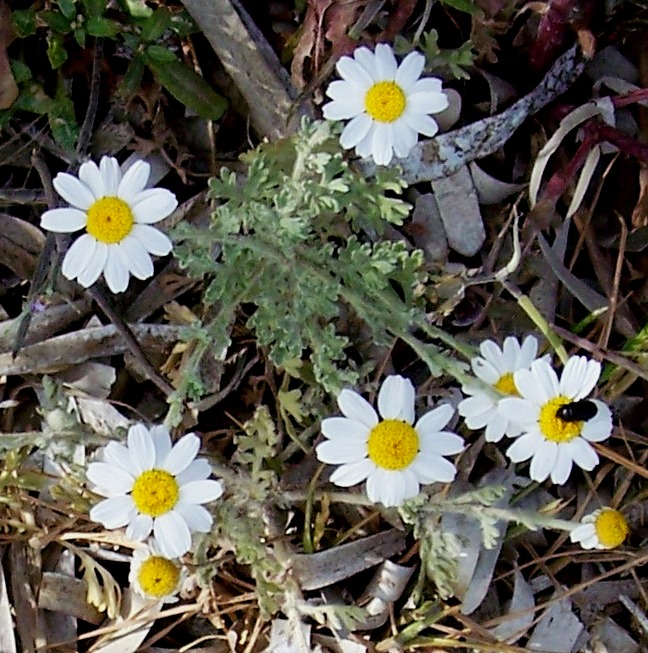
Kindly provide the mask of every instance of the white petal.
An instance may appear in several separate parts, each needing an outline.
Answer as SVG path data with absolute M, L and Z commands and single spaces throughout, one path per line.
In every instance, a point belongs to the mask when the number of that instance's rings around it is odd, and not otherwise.
M 476 357 L 471 360 L 471 366 L 476 376 L 485 383 L 492 385 L 498 381 L 502 375 L 497 366 L 491 362 L 481 357 Z
M 120 255 L 124 264 L 136 278 L 143 280 L 152 276 L 154 272 L 154 268 L 152 260 L 147 251 L 138 239 L 129 234 L 120 243 Z
M 589 360 L 585 357 L 579 356 L 574 356 L 569 359 L 563 370 L 560 381 L 560 392 L 566 396 L 575 400 L 581 399 L 589 395 L 595 387 L 601 372 L 601 364 L 597 361 Z
M 373 124 L 373 120 L 365 112 L 353 118 L 346 126 L 341 134 L 340 141 L 341 146 L 345 149 L 349 149 L 355 146 L 365 138 L 369 133 Z
M 180 488 L 179 500 L 188 504 L 204 504 L 215 500 L 221 497 L 223 493 L 223 486 L 219 481 L 213 480 L 197 480 L 188 483 Z
M 142 424 L 135 424 L 129 428 L 127 439 L 128 448 L 133 460 L 133 464 L 136 469 L 138 474 L 151 469 L 155 466 L 155 450 L 153 442 L 148 429 Z
M 132 228 L 131 233 L 149 253 L 159 256 L 166 256 L 172 250 L 173 245 L 168 236 L 157 229 L 149 225 L 138 224 L 134 224 Z
M 360 461 L 348 464 L 344 464 L 334 471 L 330 478 L 331 482 L 341 487 L 349 487 L 364 481 L 373 470 L 375 470 L 375 465 L 368 459 L 364 459 Z
M 343 100 L 353 95 L 358 95 L 354 93 L 354 87 L 345 80 L 335 80 L 329 84 L 325 92 L 330 99 L 337 100 Z M 362 106 L 362 98 L 359 94 L 360 106 Z M 326 104 L 321 108 L 325 111 Z
M 353 56 L 357 63 L 359 63 L 366 71 L 370 76 L 374 82 L 379 80 L 376 71 L 377 70 L 376 63 L 376 58 L 373 52 L 366 47 L 359 47 L 354 51 Z
M 392 123 L 393 143 L 394 152 L 397 158 L 406 158 L 418 141 L 418 134 L 408 126 L 401 120 L 397 120 Z
M 144 224 L 150 224 L 155 223 L 171 215 L 178 205 L 177 199 L 175 195 L 167 189 L 159 188 L 151 188 L 143 191 L 136 196 L 133 201 L 131 207 L 137 223 Z
M 193 432 L 185 435 L 175 444 L 163 463 L 162 467 L 174 475 L 184 471 L 195 458 L 200 447 L 200 439 Z
M 362 158 L 369 158 L 371 155 L 372 142 L 373 138 L 373 133 L 371 129 L 366 136 L 356 145 L 355 150 L 356 155 Z
M 386 166 L 391 162 L 393 155 L 392 139 L 391 126 L 387 123 L 375 122 L 373 126 L 371 146 L 372 156 L 376 164 Z
M 390 375 L 383 382 L 378 395 L 377 403 L 380 416 L 384 419 L 402 420 L 409 424 L 413 424 L 415 417 L 415 390 L 413 385 L 410 380 L 399 375 Z
M 578 437 L 571 441 L 562 445 L 566 450 L 573 461 L 581 468 L 587 471 L 592 471 L 599 461 L 598 455 L 587 441 L 582 438 Z
M 94 254 L 85 267 L 77 276 L 77 282 L 82 286 L 86 288 L 92 286 L 103 272 L 108 256 L 108 248 L 104 243 L 96 242 Z
M 329 102 L 322 107 L 323 117 L 328 120 L 344 120 L 359 117 L 364 111 L 364 105 L 362 99 L 354 94 L 348 97 Z M 351 141 L 349 133 L 345 137 L 345 142 Z M 342 145 L 347 149 L 355 144 L 351 145 Z
M 150 175 L 150 166 L 146 161 L 138 160 L 133 163 L 123 175 L 117 190 L 117 196 L 129 204 L 136 199 L 137 194 L 141 193 L 146 186 Z
M 96 522 L 101 523 L 106 529 L 114 529 L 123 527 L 130 521 L 134 514 L 135 508 L 132 499 L 129 495 L 123 495 L 106 499 L 100 502 L 91 508 L 89 515 L 90 520 Z
M 530 471 L 530 478 L 538 482 L 542 482 L 548 478 L 553 471 L 559 456 L 559 446 L 554 442 L 545 441 L 541 443 L 531 460 Z
M 354 86 L 354 92 L 363 94 L 373 85 L 374 81 L 372 77 L 363 66 L 352 58 L 347 56 L 342 56 L 336 65 L 337 70 L 341 77 Z
M 86 474 L 88 479 L 97 486 L 97 490 L 106 489 L 111 492 L 126 493 L 132 489 L 135 478 L 123 468 L 110 463 L 100 462 L 94 462 L 89 464 Z
M 378 423 L 378 417 L 372 406 L 364 398 L 354 391 L 347 389 L 343 389 L 337 397 L 337 402 L 340 409 L 344 416 L 352 420 L 360 422 L 371 429 Z
M 527 433 L 519 436 L 515 442 L 508 447 L 506 454 L 512 462 L 522 462 L 527 460 L 533 456 L 540 445 L 546 440 L 536 432 L 532 433 Z
M 612 431 L 612 415 L 610 409 L 602 402 L 598 400 L 591 400 L 597 405 L 598 411 L 595 417 L 585 422 L 581 430 L 581 436 L 591 442 L 600 442 L 607 439 L 610 435 Z
M 155 467 L 161 467 L 172 448 L 172 440 L 168 429 L 163 425 L 154 425 L 148 430 L 155 450 Z
M 454 413 L 453 407 L 447 404 L 439 406 L 423 415 L 415 424 L 415 428 L 420 437 L 424 438 L 432 436 L 437 432 L 443 429 L 448 423 Z
M 142 541 L 149 536 L 153 527 L 153 519 L 147 515 L 139 514 L 131 520 L 126 532 L 127 538 L 137 541 Z
M 97 165 L 92 161 L 87 161 L 82 164 L 79 169 L 79 179 L 90 189 L 93 194 L 95 199 L 99 199 L 107 195 L 103 178 Z
M 86 210 L 95 202 L 95 198 L 89 187 L 74 176 L 68 173 L 58 173 L 53 181 L 54 187 L 59 195 L 67 202 L 74 207 L 79 209 Z
M 516 362 L 520 348 L 518 341 L 514 336 L 509 336 L 504 339 L 502 350 L 502 354 L 506 373 L 507 372 L 512 372 L 516 370 Z
M 198 458 L 191 463 L 185 470 L 176 476 L 176 481 L 181 486 L 193 481 L 205 480 L 209 478 L 213 471 L 208 461 L 203 458 Z
M 478 390 L 474 392 L 474 396 L 470 396 L 460 401 L 457 408 L 460 415 L 466 417 L 473 415 L 478 415 L 490 410 L 496 405 L 492 398 Z M 462 388 L 464 392 L 468 392 L 466 388 Z
M 358 439 L 362 441 L 366 441 L 370 433 L 370 429 L 366 424 L 344 417 L 334 417 L 322 419 L 321 428 L 322 432 L 327 438 L 336 440 L 349 438 Z
M 429 137 L 435 136 L 439 129 L 438 123 L 431 116 L 412 110 L 408 105 L 401 118 L 415 131 Z
M 88 234 L 83 234 L 74 241 L 65 255 L 62 266 L 61 271 L 64 277 L 71 280 L 80 275 L 94 257 L 97 247 L 97 243 L 96 239 Z
M 536 379 L 537 394 L 542 391 L 547 399 L 553 398 L 559 394 L 559 384 L 557 375 L 553 368 L 545 361 L 541 359 L 533 362 L 531 369 L 531 373 L 535 375 Z M 518 372 L 515 376 L 517 379 Z
M 573 529 L 570 533 L 570 540 L 575 543 L 590 539 L 596 534 L 594 525 L 590 523 L 586 523 L 580 525 Z
M 130 276 L 128 268 L 118 250 L 120 244 L 112 244 L 108 246 L 108 255 L 104 271 L 104 277 L 109 288 L 114 294 L 124 292 L 128 286 Z
M 422 73 L 425 63 L 425 57 L 421 54 L 417 52 L 411 52 L 404 59 L 399 66 L 395 76 L 395 81 L 402 89 L 406 95 L 410 93 Z
M 449 482 L 453 481 L 456 475 L 456 468 L 453 463 L 440 456 L 422 451 L 414 460 L 411 467 L 417 474 L 421 482 L 426 484 L 436 482 Z
M 398 66 L 392 49 L 389 45 L 382 43 L 376 44 L 375 53 L 375 62 L 377 74 L 377 79 L 390 81 L 395 79 Z
M 87 214 L 83 211 L 73 208 L 66 207 L 48 210 L 43 213 L 40 224 L 43 229 L 57 233 L 72 233 L 85 227 L 87 220 Z
M 432 94 L 442 94 L 442 80 L 432 77 L 427 77 L 417 80 L 411 90 L 411 94 L 425 93 Z
M 153 528 L 155 541 L 161 552 L 165 557 L 174 558 L 184 555 L 191 547 L 191 534 L 188 526 L 184 519 L 176 511 L 171 511 L 155 519 Z
M 400 505 L 406 500 L 406 483 L 401 472 L 397 472 L 378 469 L 368 477 L 366 490 L 368 498 L 375 503 L 381 503 L 386 507 L 395 507 Z
M 365 442 L 359 441 L 344 441 L 340 439 L 328 440 L 319 444 L 316 448 L 316 454 L 319 461 L 328 464 L 334 465 L 352 463 L 366 458 L 367 454 L 367 446 Z
M 174 512 L 177 512 L 185 521 L 190 531 L 204 533 L 210 532 L 213 522 L 213 518 L 206 508 L 200 505 L 182 503 L 178 502 L 174 508 Z
M 538 408 L 528 400 L 515 397 L 507 397 L 502 399 L 498 402 L 497 409 L 498 413 L 510 420 L 523 424 L 532 424 L 538 419 Z
M 447 109 L 449 104 L 447 96 L 442 93 L 413 93 L 407 97 L 407 107 L 411 114 L 422 114 L 439 113 Z
M 134 479 L 138 473 L 132 463 L 132 459 L 127 447 L 120 443 L 115 441 L 112 441 L 103 448 L 103 452 L 105 461 L 123 469 L 129 473 Z
M 498 378 L 506 371 L 505 368 L 502 350 L 497 343 L 489 339 L 484 341 L 480 345 L 480 352 L 484 360 L 485 360 L 495 367 L 498 374 Z
M 488 442 L 499 442 L 507 431 L 509 424 L 509 420 L 502 415 L 496 412 L 496 413 L 486 426 L 484 434 L 485 440 Z
M 103 156 L 99 165 L 99 169 L 103 180 L 106 196 L 117 196 L 117 192 L 122 176 L 120 165 L 114 157 L 107 156 Z
M 551 475 L 552 482 L 558 485 L 564 484 L 568 479 L 572 469 L 572 458 L 568 451 L 563 447 L 558 447 L 558 456 Z
M 526 368 L 530 367 L 537 354 L 538 346 L 538 340 L 533 336 L 528 334 L 523 341 L 520 350 L 516 364 L 516 369 Z
M 474 414 L 465 418 L 465 423 L 468 428 L 472 430 L 480 429 L 486 426 L 494 419 L 498 416 L 498 412 L 495 406 L 493 406 L 483 413 Z

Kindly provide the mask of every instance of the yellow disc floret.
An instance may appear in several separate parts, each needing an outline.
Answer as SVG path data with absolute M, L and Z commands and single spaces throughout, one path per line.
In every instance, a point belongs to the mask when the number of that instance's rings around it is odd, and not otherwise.
M 513 373 L 509 372 L 501 376 L 499 380 L 493 385 L 494 388 L 503 394 L 511 396 L 520 396 L 514 381 Z
M 161 598 L 173 593 L 176 590 L 180 576 L 180 568 L 170 560 L 161 556 L 152 556 L 143 561 L 138 571 L 137 578 L 140 586 L 143 592 L 148 595 L 157 598 Z
M 365 110 L 375 121 L 391 123 L 400 117 L 404 111 L 406 106 L 406 98 L 404 93 L 400 87 L 394 81 L 382 81 L 375 84 L 366 92 L 365 99 Z
M 159 516 L 171 510 L 178 501 L 179 493 L 179 486 L 174 476 L 166 470 L 152 469 L 140 474 L 135 481 L 131 494 L 136 507 L 140 513 L 154 517 Z
M 618 511 L 611 508 L 603 508 L 600 512 L 595 521 L 595 528 L 597 536 L 601 544 L 607 549 L 615 548 L 622 544 L 629 532 L 629 526 L 624 516 Z
M 106 244 L 114 244 L 122 241 L 131 232 L 134 222 L 134 217 L 128 204 L 120 198 L 114 197 L 103 197 L 95 202 L 87 211 L 87 218 L 86 231 L 97 240 Z
M 542 406 L 538 421 L 541 430 L 546 439 L 558 443 L 568 442 L 580 435 L 584 422 L 582 421 L 566 421 L 557 416 L 557 411 L 563 406 L 572 402 L 569 398 L 562 396 L 557 396 L 552 399 Z
M 381 422 L 371 430 L 367 444 L 369 458 L 379 467 L 389 470 L 402 470 L 408 467 L 417 455 L 419 448 L 419 439 L 415 429 L 409 424 L 400 420 L 387 419 Z

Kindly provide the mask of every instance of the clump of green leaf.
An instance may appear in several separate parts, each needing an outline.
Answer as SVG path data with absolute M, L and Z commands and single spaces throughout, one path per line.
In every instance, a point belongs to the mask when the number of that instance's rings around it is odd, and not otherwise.
M 476 55 L 473 45 L 470 40 L 465 42 L 457 48 L 451 49 L 441 49 L 438 44 L 439 34 L 435 29 L 423 34 L 420 43 L 416 46 L 422 50 L 426 58 L 426 65 L 425 69 L 427 73 L 439 75 L 447 79 L 469 79 L 470 75 L 466 69 L 473 66 Z M 394 51 L 402 55 L 411 52 L 414 48 L 413 44 L 402 36 L 397 35 L 394 41 Z
M 279 367 L 307 355 L 317 382 L 332 393 L 357 379 L 357 371 L 346 359 L 347 339 L 338 326 L 341 304 L 347 305 L 367 323 L 376 342 L 389 342 L 394 333 L 409 329 L 413 314 L 422 310 L 424 274 L 422 253 L 409 250 L 403 241 L 374 241 L 389 224 L 401 224 L 411 207 L 397 196 L 405 185 L 396 169 L 381 169 L 373 179 L 367 179 L 355 171 L 343 157 L 337 137 L 329 123 L 304 121 L 298 135 L 275 143 L 264 144 L 242 158 L 249 166 L 245 178 L 227 170 L 210 182 L 210 198 L 218 202 L 209 225 L 201 227 L 183 223 L 176 231 L 176 256 L 191 275 L 205 278 L 204 305 L 218 308 L 216 317 L 205 327 L 212 340 L 214 352 L 223 352 L 230 342 L 230 329 L 235 317 L 247 313 L 247 327 L 254 332 L 260 345 L 268 349 L 271 360 Z

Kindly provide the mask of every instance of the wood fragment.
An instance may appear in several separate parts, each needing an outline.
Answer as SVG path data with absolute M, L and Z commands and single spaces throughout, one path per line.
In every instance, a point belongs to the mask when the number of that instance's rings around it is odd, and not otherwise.
M 44 572 L 42 579 L 38 599 L 39 608 L 74 616 L 87 622 L 96 625 L 102 622 L 106 616 L 98 610 L 87 603 L 87 584 L 83 580 L 71 577 L 65 574 L 50 572 Z

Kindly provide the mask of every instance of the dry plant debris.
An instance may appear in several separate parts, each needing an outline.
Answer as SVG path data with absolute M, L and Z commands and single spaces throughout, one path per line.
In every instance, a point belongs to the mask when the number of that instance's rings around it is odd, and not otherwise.
M 635 1 L 398 0 L 0 0 L 0 581 L 0 652 L 364 653 L 402 651 L 639 653 L 648 636 L 645 554 L 647 326 L 647 7 Z

